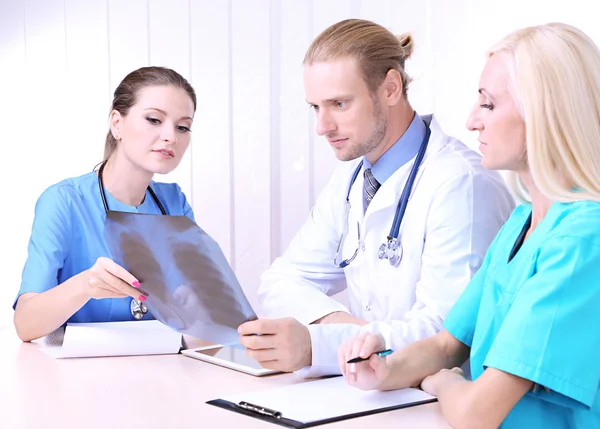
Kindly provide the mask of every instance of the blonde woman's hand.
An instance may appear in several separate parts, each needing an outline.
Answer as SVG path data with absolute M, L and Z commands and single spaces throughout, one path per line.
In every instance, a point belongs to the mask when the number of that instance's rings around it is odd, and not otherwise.
M 421 389 L 426 392 L 433 396 L 437 396 L 440 388 L 441 387 L 453 382 L 460 381 L 465 381 L 464 373 L 462 369 L 458 367 L 455 367 L 451 369 L 442 369 L 437 373 L 429 376 L 423 379 L 421 383 Z
M 338 350 L 338 360 L 341 371 L 348 384 L 363 390 L 370 390 L 377 389 L 390 374 L 390 369 L 387 363 L 387 357 L 381 357 L 373 353 L 379 352 L 385 349 L 385 341 L 382 335 L 365 332 L 348 340 L 341 345 Z M 367 358 L 369 359 L 361 362 L 348 364 L 347 362 L 355 357 Z

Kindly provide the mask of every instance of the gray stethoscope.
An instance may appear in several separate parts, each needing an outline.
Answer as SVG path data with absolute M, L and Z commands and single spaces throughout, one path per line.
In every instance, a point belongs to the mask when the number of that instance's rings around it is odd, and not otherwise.
M 148 313 L 148 309 L 146 305 L 139 300 L 133 298 L 130 304 L 130 310 L 133 317 L 137 320 L 143 319 L 144 315 Z M 105 166 L 106 162 L 103 162 L 100 167 L 98 171 L 98 183 L 102 200 L 106 213 L 110 211 L 107 203 L 106 196 L 103 184 L 103 170 Z M 151 196 L 163 215 L 167 214 L 163 206 L 160 202 L 158 198 L 150 186 L 149 185 L 147 189 Z
M 417 173 L 426 151 L 431 132 L 426 122 L 426 131 L 408 178 L 401 195 L 390 231 L 386 241 L 379 247 L 378 256 L 379 260 L 388 259 L 391 266 L 396 266 L 400 263 L 403 253 L 402 245 L 398 239 L 400 226 L 407 206 Z M 337 260 L 341 249 L 344 237 L 347 233 L 350 208 L 349 196 L 353 185 L 362 168 L 363 161 L 361 161 L 354 172 L 349 185 L 346 198 L 345 223 L 344 230 L 341 235 L 334 258 L 334 265 L 342 269 L 348 266 L 357 256 L 361 245 L 360 228 L 360 224 L 357 223 L 358 227 L 358 239 L 359 243 L 354 253 L 349 259 L 345 259 L 338 264 Z

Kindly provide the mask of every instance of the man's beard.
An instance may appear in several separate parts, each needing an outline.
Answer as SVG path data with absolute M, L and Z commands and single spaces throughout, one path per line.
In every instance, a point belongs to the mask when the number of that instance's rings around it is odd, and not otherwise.
M 358 143 L 353 146 L 348 148 L 348 152 L 342 155 L 343 157 L 339 160 L 346 161 L 353 160 L 369 153 L 380 145 L 387 132 L 388 123 L 384 116 L 381 114 L 381 110 L 377 101 L 374 106 L 376 122 L 375 128 L 370 136 L 366 141 Z

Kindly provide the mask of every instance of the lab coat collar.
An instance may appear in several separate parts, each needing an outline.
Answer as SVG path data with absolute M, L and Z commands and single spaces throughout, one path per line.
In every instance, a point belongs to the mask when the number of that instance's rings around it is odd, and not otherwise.
M 362 220 L 368 218 L 371 213 L 397 205 L 405 184 L 408 174 L 414 163 L 414 158 L 393 173 L 387 181 L 380 187 L 368 208 L 366 213 L 363 213 L 363 204 L 362 200 L 363 196 L 364 176 L 362 171 L 358 176 L 355 183 L 352 187 L 350 194 L 350 199 L 351 207 L 354 212 L 354 217 Z M 431 129 L 431 134 L 427 149 L 413 188 L 413 193 L 418 187 L 419 178 L 429 158 L 443 148 L 447 142 L 447 137 L 441 129 L 434 115 L 430 114 L 420 116 Z

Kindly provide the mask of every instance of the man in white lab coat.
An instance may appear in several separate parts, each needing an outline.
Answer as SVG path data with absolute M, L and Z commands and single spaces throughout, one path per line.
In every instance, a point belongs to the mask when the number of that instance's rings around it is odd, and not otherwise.
M 480 156 L 459 141 L 444 134 L 433 116 L 421 116 L 414 111 L 407 98 L 408 77 L 403 66 L 413 48 L 411 35 L 395 36 L 379 25 L 363 20 L 346 20 L 331 26 L 314 40 L 304 59 L 304 82 L 307 101 L 315 111 L 318 134 L 326 136 L 337 157 L 343 162 L 320 195 L 307 220 L 283 255 L 263 274 L 259 292 L 262 313 L 268 317 L 240 325 L 241 342 L 249 354 L 267 368 L 292 371 L 306 377 L 339 374 L 337 351 L 340 343 L 364 329 L 383 333 L 387 346 L 396 350 L 411 342 L 431 336 L 441 330 L 443 319 L 481 264 L 488 247 L 514 207 L 514 202 L 500 175 L 481 167 Z M 396 249 L 380 252 L 380 246 L 396 235 L 391 228 L 395 218 L 401 218 Z M 348 289 L 349 309 L 330 296 Z M 403 216 L 398 208 L 402 199 L 406 204 Z

